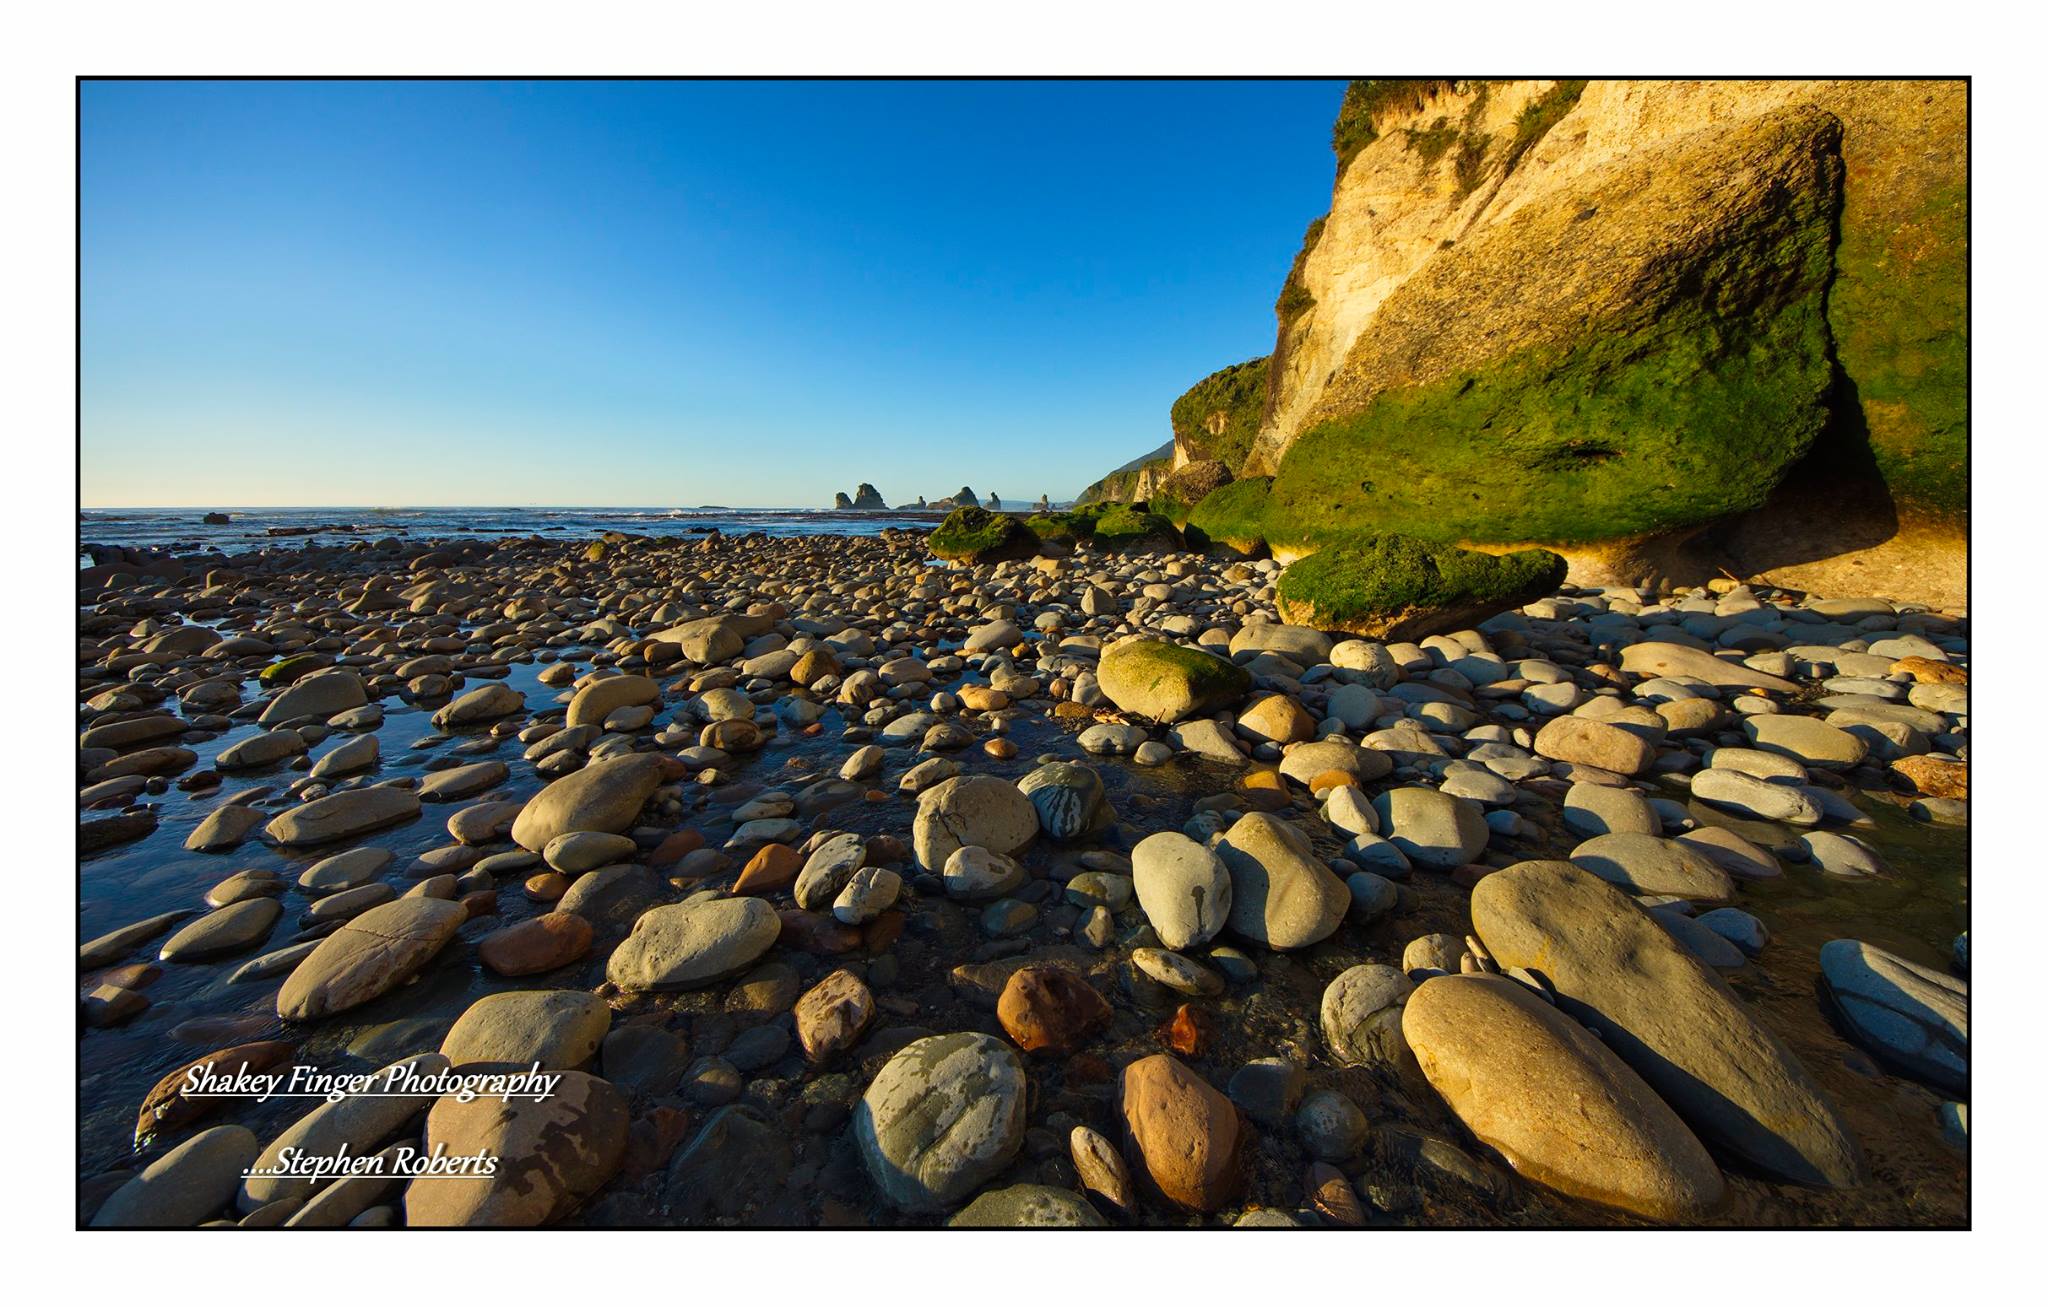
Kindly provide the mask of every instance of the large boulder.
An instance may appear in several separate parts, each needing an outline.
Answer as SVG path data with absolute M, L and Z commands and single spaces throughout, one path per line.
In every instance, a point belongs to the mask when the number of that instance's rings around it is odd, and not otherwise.
M 1658 1220 L 1696 1222 L 1720 1203 L 1726 1188 L 1718 1168 L 1693 1133 L 1639 1076 L 1584 1028 L 1514 980 L 1499 976 L 1461 975 L 1428 979 L 1411 995 L 1402 1012 L 1401 1027 L 1423 1073 L 1474 1135 L 1499 1152 L 1523 1176 L 1562 1193 Z
M 1802 1183 L 1849 1188 L 1866 1174 L 1860 1150 L 1828 1099 L 1790 1050 L 1747 1009 L 1728 986 L 1619 889 L 1566 862 L 1526 862 L 1482 878 L 1472 892 L 1470 915 L 1480 939 L 1501 967 L 1538 970 L 1554 985 L 1560 1007 L 1573 1018 L 1600 1031 L 1602 1040 L 1650 1084 L 1706 1141 L 1771 1174 Z
M 695 989 L 741 971 L 752 965 L 774 945 L 781 932 L 781 921 L 766 899 L 744 896 L 735 898 L 703 900 L 652 908 L 640 915 L 627 939 L 612 953 L 606 968 L 607 979 L 625 991 L 665 991 Z
M 950 561 L 973 564 L 1028 557 L 1037 551 L 1037 540 L 1018 518 L 1005 514 L 964 505 L 953 510 L 930 535 L 927 546 L 936 557 Z
M 1462 629 L 1556 591 L 1565 579 L 1566 559 L 1545 550 L 1523 550 L 1498 556 L 1395 534 L 1368 535 L 1328 546 L 1287 567 L 1275 588 L 1276 605 L 1287 622 L 1387 641 L 1406 641 Z
M 1471 862 L 1486 848 L 1490 832 L 1479 804 L 1467 799 L 1418 786 L 1406 786 L 1383 792 L 1372 800 L 1380 832 L 1414 864 L 1446 872 Z
M 1233 1201 L 1244 1187 L 1249 1133 L 1230 1099 L 1173 1056 L 1161 1052 L 1127 1065 L 1122 1075 L 1120 1105 L 1122 1120 L 1144 1175 L 1166 1200 L 1194 1211 L 1213 1212 Z
M 571 728 L 583 725 L 600 726 L 610 714 L 620 708 L 657 703 L 660 697 L 660 685 L 649 677 L 631 674 L 594 679 L 577 691 L 566 710 L 565 725 Z
M 265 836 L 284 848 L 301 848 L 334 842 L 417 818 L 423 807 L 415 792 L 388 786 L 372 786 L 330 794 L 281 813 L 265 826 Z
M 1031 800 L 1014 783 L 999 777 L 979 774 L 953 777 L 921 792 L 913 824 L 913 846 L 919 866 L 936 873 L 944 869 L 954 852 L 965 846 L 977 846 L 1008 857 L 1022 851 L 1040 832 L 1039 816 Z
M 1234 664 L 1205 651 L 1155 640 L 1135 639 L 1121 642 L 1102 654 L 1097 673 L 1100 688 L 1118 708 L 1164 725 L 1229 707 L 1243 699 L 1253 684 L 1249 673 Z
M 553 782 L 530 799 L 512 826 L 512 840 L 523 848 L 538 854 L 557 836 L 576 831 L 624 832 L 631 827 L 645 803 L 663 781 L 663 765 L 653 756 L 636 754 L 592 763 Z
M 602 999 L 581 990 L 521 990 L 485 995 L 467 1008 L 445 1037 L 440 1050 L 457 1070 L 476 1071 L 521 1070 L 538 1064 L 545 1070 L 568 1070 L 584 1066 L 594 1058 L 611 1024 L 611 1010 Z
M 1820 968 L 1829 996 L 1854 1036 L 1888 1062 L 1953 1094 L 1967 1094 L 1969 1085 L 1968 1032 L 1968 986 L 1964 982 L 1859 940 L 1837 939 L 1821 947 Z
M 966 1031 L 917 1039 L 894 1055 L 881 1069 L 853 1112 L 852 1134 L 878 1191 L 893 1205 L 914 1212 L 940 1211 L 955 1205 L 1004 1169 L 1023 1143 L 1028 1092 L 1024 1067 L 1012 1048 L 992 1037 Z
M 276 1013 L 285 1020 L 313 1020 L 362 1005 L 411 978 L 447 944 L 468 918 L 467 910 L 457 902 L 423 897 L 390 900 L 359 915 L 322 940 L 287 977 L 276 998 Z
M 1216 852 L 1177 831 L 1158 831 L 1135 845 L 1130 856 L 1135 893 L 1141 908 L 1164 948 L 1183 951 L 1214 939 L 1228 923 L 1233 899 L 1233 884 L 1228 867 Z
M 1349 890 L 1314 852 L 1307 838 L 1289 823 L 1264 813 L 1247 813 L 1230 827 L 1215 848 L 1230 873 L 1231 888 L 1228 920 L 1232 931 L 1274 951 L 1297 949 L 1316 944 L 1335 932 L 1351 902 Z
M 297 681 L 278 693 L 265 707 L 258 718 L 259 724 L 268 726 L 309 717 L 326 718 L 368 702 L 368 693 L 360 676 L 354 670 L 336 669 L 315 674 Z
M 487 1155 L 497 1159 L 496 1172 L 486 1177 L 419 1177 L 408 1186 L 405 1196 L 405 1222 L 412 1227 L 538 1227 L 569 1213 L 617 1173 L 625 1158 L 630 1117 L 625 1096 L 603 1079 L 570 1070 L 548 1096 L 503 1099 L 482 1095 L 465 1102 L 453 1093 L 436 1100 L 426 1120 L 425 1143 L 428 1153 L 442 1148 L 449 1157 Z

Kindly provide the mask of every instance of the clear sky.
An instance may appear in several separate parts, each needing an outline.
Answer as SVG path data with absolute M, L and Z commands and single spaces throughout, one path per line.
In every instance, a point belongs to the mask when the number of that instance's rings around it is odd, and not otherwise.
M 82 495 L 85 506 L 450 505 L 820 506 L 870 480 L 892 504 L 969 486 L 1010 500 L 1059 499 L 1168 438 L 1170 401 L 1206 372 L 1271 350 L 1274 301 L 1306 223 L 1326 209 L 1335 166 L 1328 142 L 1341 82 L 1081 83 L 86 83 L 81 105 Z

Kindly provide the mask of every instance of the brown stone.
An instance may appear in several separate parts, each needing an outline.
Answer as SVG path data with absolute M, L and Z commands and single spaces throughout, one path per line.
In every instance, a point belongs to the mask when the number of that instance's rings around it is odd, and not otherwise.
M 1905 674 L 1911 676 L 1914 681 L 1922 683 L 1968 685 L 1969 678 L 1967 670 L 1950 663 L 1918 656 L 1910 656 L 1895 661 L 1889 670 L 1893 674 Z
M 556 902 L 568 891 L 570 880 L 559 872 L 544 872 L 529 878 L 524 882 L 523 889 L 528 897 L 538 902 Z
M 1156 1054 L 1133 1063 L 1124 1070 L 1121 1088 L 1121 1115 L 1142 1168 L 1152 1185 L 1169 1201 L 1197 1211 L 1215 1211 L 1235 1200 L 1245 1181 L 1243 1153 L 1248 1133 L 1231 1101 L 1170 1054 Z
M 478 945 L 478 956 L 491 971 L 503 976 L 520 976 L 537 974 L 570 964 L 584 956 L 590 948 L 594 934 L 592 925 L 578 914 L 551 912 L 500 929 L 483 938 Z
M 1958 761 L 1950 761 L 1919 755 L 1899 759 L 1891 764 L 1891 770 L 1907 782 L 1911 792 L 1924 796 L 1962 800 L 1968 799 L 1968 764 Z
M 657 869 L 671 866 L 688 854 L 704 846 L 704 837 L 696 829 L 687 827 L 678 830 L 663 840 L 648 856 L 648 865 Z
M 792 889 L 804 863 L 804 858 L 794 849 L 779 843 L 768 843 L 760 847 L 750 859 L 733 886 L 734 894 L 767 896 Z
M 1062 1055 L 1072 1053 L 1111 1021 L 1112 1011 L 1107 1001 L 1077 972 L 1054 966 L 1024 966 L 1011 974 L 997 1001 L 997 1016 L 1006 1033 L 1022 1050 Z
M 1207 1011 L 1190 1004 L 1181 1004 L 1168 1021 L 1161 1026 L 1159 1033 L 1161 1040 L 1176 1052 L 1188 1057 L 1200 1057 L 1209 1045 L 1214 1035 L 1214 1021 Z
M 1309 1167 L 1305 1177 L 1305 1185 L 1310 1203 L 1317 1212 L 1337 1225 L 1348 1228 L 1361 1228 L 1366 1224 L 1364 1211 L 1354 1189 L 1340 1170 L 1327 1162 L 1315 1162 Z
M 781 923 L 781 932 L 776 943 L 782 946 L 813 954 L 834 955 L 851 951 L 860 945 L 861 933 L 858 929 L 839 922 L 832 916 L 793 909 L 784 909 L 777 913 Z
M 1719 1204 L 1725 1188 L 1721 1174 L 1701 1143 L 1674 1111 L 1612 1051 L 1568 1016 L 1514 980 L 1497 976 L 1438 976 L 1419 985 L 1402 1010 L 1402 1030 L 1424 1074 L 1466 1126 L 1527 1178 L 1565 1194 L 1659 1220 L 1696 1220 Z
M 408 1187 L 404 1201 L 409 1226 L 532 1227 L 547 1224 L 567 1214 L 615 1175 L 624 1161 L 629 1127 L 625 1097 L 605 1080 L 568 1070 L 550 1097 L 501 1099 L 483 1095 L 465 1104 L 452 1094 L 436 1101 L 427 1118 L 425 1141 L 429 1152 L 442 1145 L 449 1157 L 488 1153 L 499 1159 L 496 1174 L 487 1178 L 418 1178 Z
M 825 1064 L 855 1045 L 872 1021 L 876 1010 L 872 994 L 864 982 L 850 971 L 842 968 L 833 972 L 804 994 L 795 1004 L 794 1017 L 799 1042 L 808 1060 L 817 1065 Z
M 1548 722 L 1537 734 L 1533 746 L 1535 753 L 1550 759 L 1599 768 L 1622 775 L 1633 776 L 1647 770 L 1656 757 L 1653 746 L 1641 737 L 1610 723 L 1580 717 L 1557 717 Z
M 218 1097 L 188 1097 L 184 1091 L 187 1074 L 195 1067 L 210 1066 L 214 1074 L 230 1077 L 240 1072 L 260 1073 L 284 1064 L 294 1052 L 294 1045 L 281 1041 L 261 1041 L 219 1049 L 181 1065 L 162 1077 L 145 1096 L 139 1109 L 134 1142 L 139 1150 L 159 1134 L 168 1134 L 199 1119 L 231 1100 Z

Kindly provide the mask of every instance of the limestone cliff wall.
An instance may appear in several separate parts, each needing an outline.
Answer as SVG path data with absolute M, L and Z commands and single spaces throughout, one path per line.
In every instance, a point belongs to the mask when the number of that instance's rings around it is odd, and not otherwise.
M 1289 447 L 1317 422 L 1350 412 L 1381 379 L 1359 373 L 1370 362 L 1353 354 L 1384 305 L 1421 272 L 1532 206 L 1565 202 L 1594 181 L 1623 171 L 1653 189 L 1673 181 L 1658 165 L 1687 140 L 1802 105 L 1838 119 L 1845 174 L 1830 309 L 1835 351 L 1857 388 L 1877 460 L 1918 511 L 1954 517 L 1963 510 L 1964 399 L 1967 88 L 1958 81 L 1600 81 L 1440 82 L 1373 116 L 1372 138 L 1342 166 L 1326 217 L 1295 267 L 1299 288 L 1283 294 L 1269 408 L 1243 473 L 1272 474 Z M 1433 326 L 1446 333 L 1493 334 L 1493 323 L 1459 316 Z M 1548 123 L 1539 111 L 1571 98 Z

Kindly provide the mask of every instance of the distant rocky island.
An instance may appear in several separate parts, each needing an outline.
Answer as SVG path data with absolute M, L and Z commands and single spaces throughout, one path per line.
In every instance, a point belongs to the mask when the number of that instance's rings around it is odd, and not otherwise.
M 970 487 L 964 486 L 952 495 L 932 500 L 919 496 L 915 503 L 898 505 L 893 511 L 948 511 L 962 507 L 1003 511 L 1003 501 L 993 493 L 981 500 Z M 892 511 L 873 484 L 862 482 L 852 497 L 841 491 L 835 495 L 833 511 L 866 511 L 883 512 Z M 1051 506 L 1049 496 L 1041 495 L 1036 504 L 1037 511 L 1049 511 Z
M 1723 572 L 1807 589 L 1882 593 L 1932 604 L 1965 603 L 1967 510 L 1967 87 L 1960 81 L 1639 81 L 1407 79 L 1353 82 L 1332 132 L 1339 167 L 1328 214 L 1313 220 L 1277 297 L 1275 350 L 1204 377 L 1170 406 L 1172 441 L 1091 485 L 1080 502 L 1144 503 L 1202 540 L 1288 561 L 1365 533 L 1390 532 L 1493 551 L 1539 544 L 1566 557 L 1574 583 L 1695 584 Z

